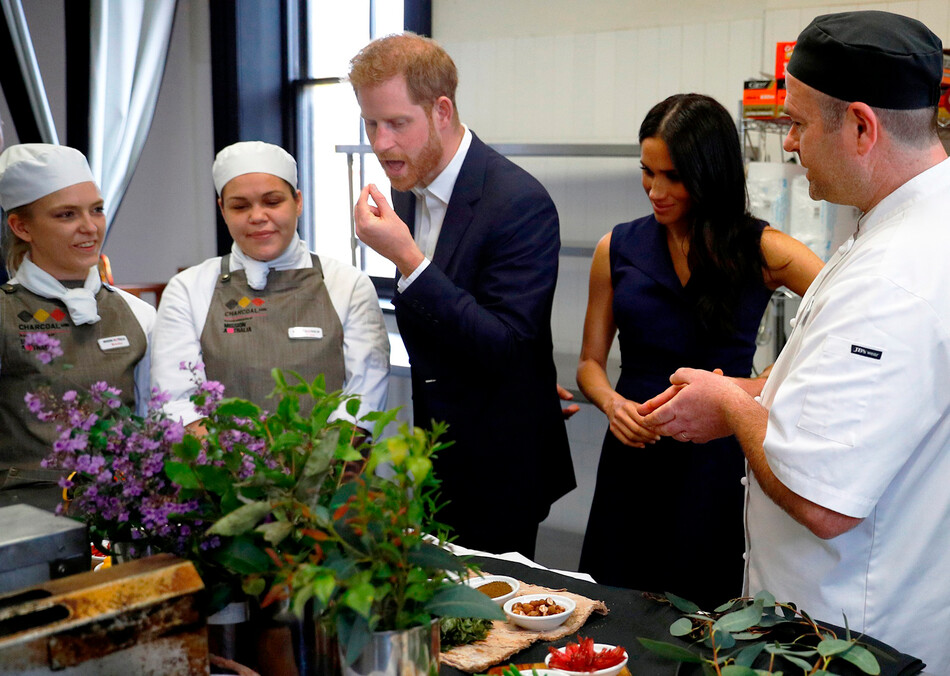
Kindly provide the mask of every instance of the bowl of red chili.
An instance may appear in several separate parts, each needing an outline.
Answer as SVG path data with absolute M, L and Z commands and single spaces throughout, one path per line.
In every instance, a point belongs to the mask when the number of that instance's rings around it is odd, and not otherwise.
M 593 639 L 578 637 L 578 643 L 569 643 L 563 648 L 549 648 L 549 653 L 544 660 L 547 667 L 563 671 L 571 676 L 616 676 L 626 665 L 629 657 L 623 647 L 606 644 L 595 643 Z

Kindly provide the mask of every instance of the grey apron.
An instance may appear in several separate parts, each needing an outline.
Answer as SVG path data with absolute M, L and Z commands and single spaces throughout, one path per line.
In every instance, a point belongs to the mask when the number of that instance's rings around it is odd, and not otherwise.
M 229 271 L 230 255 L 222 256 L 221 268 L 200 340 L 207 379 L 221 382 L 225 387 L 225 396 L 247 398 L 267 410 L 275 406 L 266 398 L 275 388 L 270 369 L 275 368 L 298 373 L 311 383 L 318 374 L 324 374 L 327 392 L 343 388 L 345 372 L 343 352 L 343 328 L 325 285 L 319 258 L 311 253 L 313 267 L 308 269 L 272 270 L 268 273 L 266 289 L 254 290 L 247 283 L 245 270 Z M 301 402 L 304 409 L 308 402 Z
M 122 390 L 121 400 L 130 407 L 135 408 L 134 368 L 147 352 L 147 337 L 126 302 L 109 287 L 103 286 L 96 296 L 100 322 L 74 326 L 62 301 L 37 295 L 16 284 L 4 284 L 0 293 L 0 471 L 9 468 L 37 468 L 41 460 L 49 454 L 53 442 L 58 436 L 53 422 L 40 422 L 24 403 L 24 395 L 48 384 L 57 396 L 70 389 L 83 390 L 99 380 Z M 43 364 L 31 353 L 23 349 L 25 334 L 43 332 L 59 340 L 64 354 L 49 364 Z M 68 371 L 63 371 L 63 364 L 72 366 Z

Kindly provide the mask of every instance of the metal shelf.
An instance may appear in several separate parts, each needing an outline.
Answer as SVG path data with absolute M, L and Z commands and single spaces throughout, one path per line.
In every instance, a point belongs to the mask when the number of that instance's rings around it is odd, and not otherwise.
M 640 156 L 640 144 L 530 143 L 502 143 L 488 145 L 501 154 L 510 157 L 606 157 L 629 158 Z M 354 145 L 335 145 L 335 152 L 346 154 L 347 160 L 351 245 L 351 261 L 355 268 L 357 264 L 356 250 L 360 245 L 355 233 L 355 221 L 354 217 L 355 193 L 353 175 L 353 157 L 374 154 L 370 144 L 356 144 Z M 561 255 L 590 258 L 593 254 L 595 245 L 582 242 L 571 242 L 562 244 Z M 360 190 L 364 187 L 361 171 Z

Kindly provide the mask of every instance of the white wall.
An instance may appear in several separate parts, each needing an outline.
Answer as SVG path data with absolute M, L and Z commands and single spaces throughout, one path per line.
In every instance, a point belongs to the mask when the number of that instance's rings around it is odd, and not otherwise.
M 945 0 L 914 0 L 906 2 L 830 2 L 820 5 L 802 0 L 728 0 L 716 3 L 687 0 L 644 1 L 616 0 L 437 0 L 433 4 L 433 35 L 454 58 L 461 74 L 457 102 L 462 119 L 487 143 L 540 142 L 635 143 L 640 122 L 651 106 L 670 94 L 692 90 L 712 96 L 738 115 L 744 80 L 774 72 L 775 42 L 793 41 L 804 26 L 817 14 L 855 9 L 881 9 L 919 18 L 947 42 L 950 37 L 950 3 Z M 616 223 L 649 213 L 639 182 L 638 159 L 527 159 L 518 161 L 546 184 L 559 209 L 564 242 L 593 244 Z M 582 413 L 568 423 L 579 488 L 556 504 L 544 526 L 580 534 L 585 527 L 606 418 L 586 404 Z M 579 354 L 589 267 L 587 259 L 562 257 L 553 320 L 561 383 L 573 385 L 572 361 Z
M 213 160 L 209 23 L 208 3 L 202 0 L 182 0 L 178 5 L 168 59 L 152 127 L 140 161 L 112 228 L 104 251 L 110 258 L 116 283 L 141 283 L 165 281 L 181 267 L 191 265 L 215 254 L 215 208 L 211 166 Z M 65 30 L 62 3 L 48 0 L 24 0 L 23 4 L 60 141 L 66 144 L 65 115 Z M 0 94 L 0 116 L 4 121 L 5 140 L 7 145 L 17 142 L 5 100 Z

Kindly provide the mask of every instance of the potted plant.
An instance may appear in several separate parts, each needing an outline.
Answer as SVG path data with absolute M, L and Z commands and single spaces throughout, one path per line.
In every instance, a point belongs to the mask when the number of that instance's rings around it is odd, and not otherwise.
M 277 570 L 269 568 L 249 574 L 244 588 L 253 593 L 265 593 L 262 605 L 289 599 L 296 614 L 311 613 L 338 635 L 341 660 L 347 673 L 367 673 L 380 669 L 374 661 L 379 654 L 402 661 L 395 674 L 427 674 L 438 670 L 438 627 L 432 619 L 443 616 L 505 619 L 498 606 L 485 595 L 459 582 L 470 566 L 443 547 L 446 542 L 428 535 L 440 528 L 435 519 L 438 482 L 432 472 L 432 456 L 448 446 L 438 441 L 446 426 L 437 424 L 429 431 L 402 425 L 396 435 L 373 443 L 360 471 L 345 481 L 338 462 L 363 457 L 332 432 L 315 444 L 305 463 L 306 499 L 298 489 L 283 502 L 260 500 L 248 502 L 215 523 L 210 532 L 238 539 L 263 531 L 277 535 L 270 542 L 279 546 L 287 537 L 297 537 L 295 547 L 266 550 Z M 313 391 L 304 383 L 289 385 L 278 378 L 277 392 L 282 394 L 281 402 L 292 401 L 296 392 L 320 396 L 319 386 Z M 364 417 L 374 425 L 373 437 L 378 439 L 387 425 L 395 419 L 396 410 Z M 294 404 L 284 408 L 283 428 L 301 429 Z M 298 448 L 300 431 L 287 439 L 288 448 Z M 271 524 L 295 523 L 293 530 Z
M 245 400 L 225 397 L 221 384 L 199 382 L 193 399 L 204 418 L 205 435 L 191 435 L 161 414 L 162 395 L 156 394 L 147 417 L 139 417 L 119 406 L 112 389 L 102 382 L 85 394 L 70 390 L 59 401 L 48 392 L 36 394 L 29 406 L 41 416 L 85 421 L 82 425 L 64 425 L 48 464 L 79 473 L 85 480 L 66 482 L 75 492 L 71 513 L 89 522 L 95 534 L 111 539 L 123 537 L 192 559 L 209 588 L 209 613 L 243 594 L 261 598 L 261 605 L 290 604 L 300 617 L 307 611 L 339 635 L 344 664 L 353 665 L 378 631 L 429 631 L 434 616 L 504 618 L 499 608 L 486 596 L 457 581 L 469 567 L 426 534 L 438 531 L 435 523 L 437 480 L 432 473 L 432 456 L 447 446 L 437 441 L 446 427 L 437 424 L 429 432 L 403 425 L 396 436 L 366 445 L 358 428 L 333 415 L 343 408 L 352 416 L 360 409 L 357 398 L 326 391 L 322 376 L 310 383 L 274 368 L 273 413 Z M 375 440 L 396 417 L 396 410 L 369 414 L 361 422 L 372 423 Z M 37 335 L 35 350 L 43 356 L 55 356 L 55 348 Z M 425 673 L 437 664 L 438 644 L 423 660 Z M 106 514 L 101 507 L 104 492 L 119 498 Z M 143 477 L 153 480 L 148 496 L 156 505 L 141 499 Z M 125 514 L 120 508 L 134 509 L 138 500 L 143 514 Z

